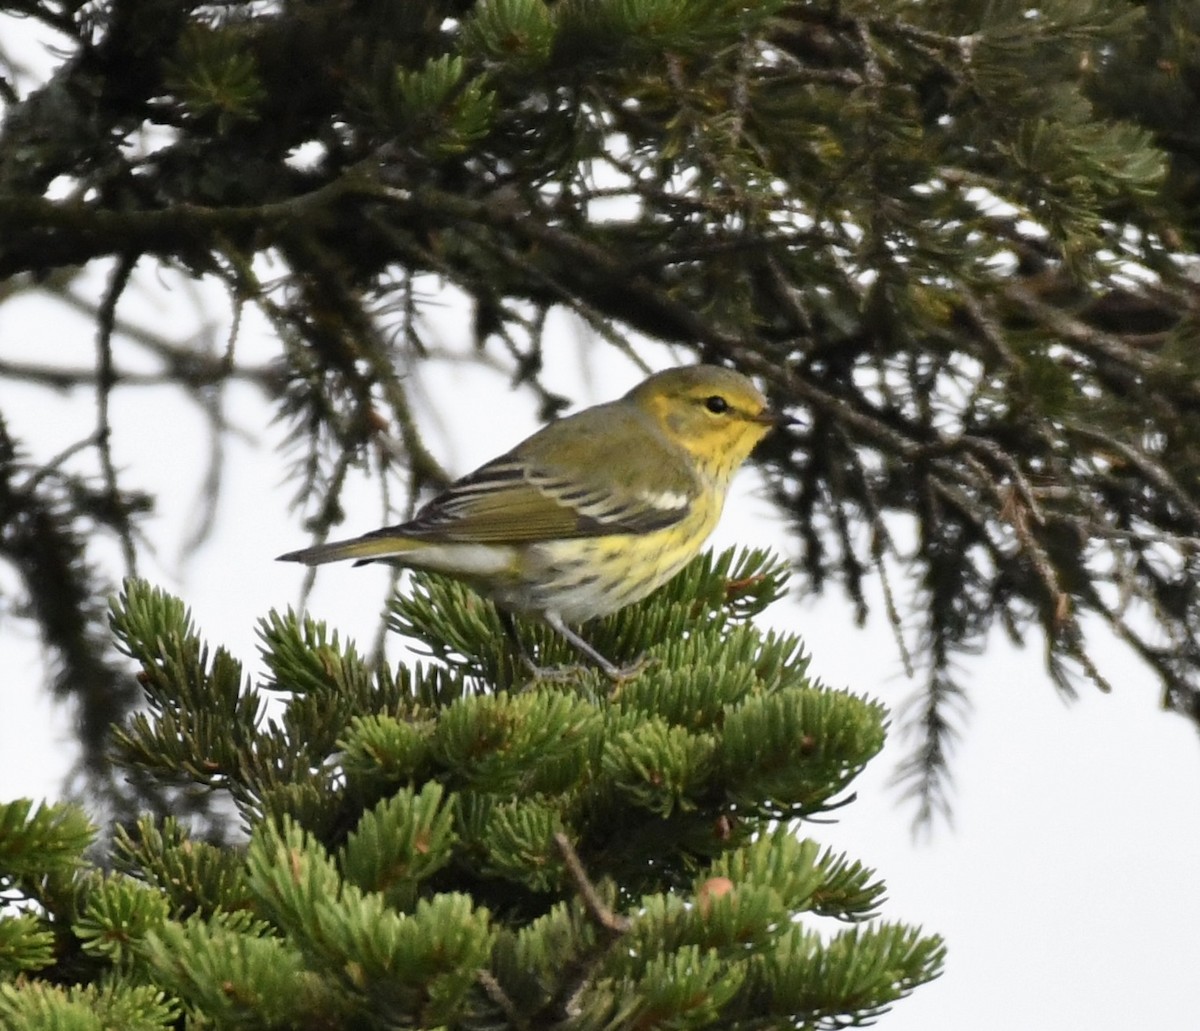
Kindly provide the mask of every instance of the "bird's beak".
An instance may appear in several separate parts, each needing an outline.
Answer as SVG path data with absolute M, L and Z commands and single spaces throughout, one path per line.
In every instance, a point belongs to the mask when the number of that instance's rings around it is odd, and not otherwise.
M 795 424 L 799 421 L 785 413 L 768 408 L 750 418 L 752 422 L 773 428 L 783 428 Z

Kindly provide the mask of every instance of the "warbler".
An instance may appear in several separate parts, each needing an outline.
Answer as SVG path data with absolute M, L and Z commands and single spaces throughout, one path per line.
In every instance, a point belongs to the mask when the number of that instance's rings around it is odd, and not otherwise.
M 422 507 L 411 521 L 346 540 L 320 544 L 281 555 L 280 560 L 315 565 L 339 560 L 380 561 L 453 575 L 496 603 L 513 634 L 510 612 L 537 616 L 610 676 L 618 680 L 625 674 L 572 630 L 572 625 L 611 613 L 641 599 L 672 578 L 698 552 L 718 522 L 730 480 L 755 446 L 774 427 L 791 421 L 772 411 L 760 390 L 745 376 L 719 366 L 699 365 L 657 372 L 619 399 L 552 422 L 513 448 L 457 481 Z

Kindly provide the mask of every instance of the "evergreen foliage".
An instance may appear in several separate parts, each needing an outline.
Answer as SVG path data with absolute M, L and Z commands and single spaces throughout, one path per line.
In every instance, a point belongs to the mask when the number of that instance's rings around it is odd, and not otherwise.
M 113 458 L 107 408 L 117 389 L 150 382 L 181 385 L 210 418 L 219 457 L 226 383 L 249 380 L 294 430 L 290 470 L 304 520 L 319 537 L 340 523 L 346 479 L 380 455 L 388 500 L 443 478 L 414 423 L 409 371 L 436 349 L 421 318 L 444 285 L 471 303 L 480 362 L 503 364 L 549 416 L 565 403 L 540 378 L 555 356 L 546 316 L 561 307 L 626 350 L 647 334 L 762 377 L 774 402 L 801 418 L 762 455 L 801 546 L 799 564 L 809 589 L 840 581 L 865 619 L 868 578 L 881 577 L 900 648 L 925 684 L 909 722 L 920 734 L 908 781 L 926 815 L 945 805 L 942 776 L 966 701 L 953 659 L 983 647 L 994 632 L 1043 641 L 1049 678 L 1064 692 L 1105 681 L 1088 636 L 1114 635 L 1135 651 L 1162 682 L 1164 706 L 1200 723 L 1200 404 L 1195 287 L 1200 179 L 1195 121 L 1200 25 L 1194 5 L 1161 0 L 930 0 L 557 0 L 321 0 L 206 4 L 190 0 L 0 0 L 0 19 L 35 21 L 67 57 L 39 82 L 0 44 L 0 301 L 36 288 L 95 315 L 96 368 L 70 369 L 33 359 L 0 365 L 0 376 L 56 388 L 89 385 L 98 397 L 96 431 L 67 453 L 33 469 L 0 422 L 0 545 L 60 666 L 59 688 L 84 700 L 87 755 L 101 769 L 106 725 L 134 704 L 118 687 L 87 601 L 105 594 L 87 542 L 115 534 L 132 570 L 144 497 Z M 280 365 L 247 368 L 234 348 L 198 345 L 199 333 L 137 330 L 120 319 L 123 295 L 164 268 L 227 286 L 235 313 L 256 304 L 278 330 Z M 95 262 L 108 271 L 101 297 L 80 297 L 75 270 Z M 157 372 L 134 372 L 148 353 Z
M 0 1024 L 14 1031 L 195 1028 L 696 1028 L 841 1027 L 867 1020 L 939 972 L 944 951 L 938 937 L 877 919 L 885 888 L 874 872 L 799 835 L 799 820 L 845 802 L 849 783 L 883 744 L 885 713 L 877 703 L 812 682 L 798 641 L 758 633 L 751 621 L 784 587 L 782 566 L 762 552 L 699 559 L 661 592 L 598 627 L 599 635 L 649 659 L 642 674 L 616 687 L 588 669 L 567 666 L 550 682 L 518 677 L 488 604 L 441 578 L 424 578 L 416 594 L 396 598 L 394 618 L 430 650 L 456 653 L 448 662 L 372 671 L 316 622 L 272 614 L 260 624 L 267 677 L 257 688 L 244 681 L 240 662 L 201 641 L 182 602 L 141 581 L 129 579 L 110 616 L 123 652 L 136 659 L 147 708 L 117 734 L 118 767 L 206 794 L 208 811 L 235 813 L 241 841 L 215 844 L 174 818 L 145 817 L 118 832 L 103 856 L 87 851 L 94 831 L 74 806 L 0 806 Z

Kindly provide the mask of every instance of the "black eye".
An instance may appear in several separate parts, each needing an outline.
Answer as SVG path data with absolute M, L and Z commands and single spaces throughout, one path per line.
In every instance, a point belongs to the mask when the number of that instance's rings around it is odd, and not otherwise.
M 719 395 L 712 395 L 705 399 L 704 404 L 707 410 L 715 414 L 722 414 L 729 410 L 729 404 L 725 398 Z

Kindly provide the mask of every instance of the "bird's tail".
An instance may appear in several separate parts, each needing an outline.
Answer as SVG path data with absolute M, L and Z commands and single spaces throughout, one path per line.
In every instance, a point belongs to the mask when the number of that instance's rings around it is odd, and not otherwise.
M 278 561 L 295 561 L 311 566 L 349 559 L 355 559 L 364 562 L 398 556 L 420 548 L 423 543 L 407 537 L 369 534 L 357 538 L 320 544 L 278 556 Z

